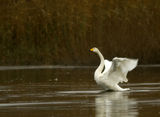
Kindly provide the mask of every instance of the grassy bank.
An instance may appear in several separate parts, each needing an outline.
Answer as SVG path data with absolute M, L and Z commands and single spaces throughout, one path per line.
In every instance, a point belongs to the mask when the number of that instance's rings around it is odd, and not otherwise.
M 122 56 L 136 58 L 140 58 L 140 63 L 147 64 L 160 63 L 160 14 L 160 1 L 158 0 L 94 0 L 1 0 L 0 9 L 0 65 L 21 65 L 38 64 L 36 65 L 45 64 L 85 64 L 90 65 L 98 62 L 98 58 L 89 52 L 89 48 L 96 46 L 101 50 L 105 57 L 110 59 L 115 56 Z

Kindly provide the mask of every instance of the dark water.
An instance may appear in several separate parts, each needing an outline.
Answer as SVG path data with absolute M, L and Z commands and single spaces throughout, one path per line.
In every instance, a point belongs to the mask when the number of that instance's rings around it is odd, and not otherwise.
M 154 66 L 153 67 L 145 66 L 138 67 L 138 68 L 128 74 L 129 83 L 120 85 L 123 87 L 127 87 L 131 88 L 131 91 L 121 92 L 103 92 L 103 90 L 97 86 L 93 79 L 93 73 L 95 68 L 85 67 L 69 67 L 65 69 L 65 67 L 61 67 L 43 66 L 38 67 L 34 66 L 30 67 L 20 67 L 0 67 L 0 117 L 141 117 L 160 116 L 160 67 Z

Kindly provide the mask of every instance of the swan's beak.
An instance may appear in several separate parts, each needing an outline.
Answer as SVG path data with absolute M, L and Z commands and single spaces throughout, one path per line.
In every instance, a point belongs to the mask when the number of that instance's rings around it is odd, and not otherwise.
M 91 48 L 90 51 L 93 51 L 93 48 Z

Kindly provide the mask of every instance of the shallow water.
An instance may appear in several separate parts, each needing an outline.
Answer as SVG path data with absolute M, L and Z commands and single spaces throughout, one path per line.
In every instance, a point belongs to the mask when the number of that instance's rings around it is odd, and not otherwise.
M 0 67 L 0 117 L 72 117 L 70 116 L 77 117 L 137 117 L 156 116 L 160 116 L 160 67 L 151 67 L 141 66 L 137 68 L 133 71 L 128 74 L 129 83 L 125 84 L 121 84 L 122 87 L 128 87 L 132 90 L 124 92 L 105 92 L 100 88 L 96 84 L 93 79 L 93 73 L 95 68 L 87 67 L 63 67 L 43 66 L 39 67 L 34 66 L 28 67 L 23 66 L 19 67 L 18 66 L 14 67 Z

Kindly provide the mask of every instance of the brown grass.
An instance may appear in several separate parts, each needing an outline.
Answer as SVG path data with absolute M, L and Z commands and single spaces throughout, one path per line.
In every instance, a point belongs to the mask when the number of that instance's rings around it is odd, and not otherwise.
M 139 58 L 141 64 L 149 64 L 160 63 L 160 14 L 160 0 L 0 0 L 0 49 L 0 65 L 17 65 L 40 64 L 66 64 L 64 65 L 74 64 L 78 65 L 83 64 L 89 65 L 93 64 L 98 60 L 97 56 L 92 56 L 88 49 L 95 46 L 100 49 L 106 58 L 110 59 L 115 56 Z

